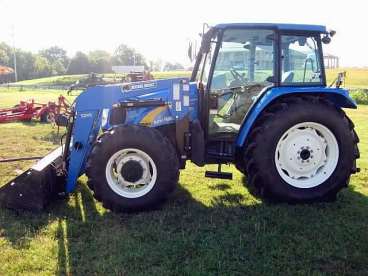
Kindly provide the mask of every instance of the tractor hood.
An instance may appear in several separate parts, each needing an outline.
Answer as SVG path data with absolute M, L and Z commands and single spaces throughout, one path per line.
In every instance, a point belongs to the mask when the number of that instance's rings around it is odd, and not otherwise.
M 89 88 L 78 96 L 75 107 L 77 116 L 89 116 L 88 112 L 92 110 L 103 110 L 102 123 L 104 127 L 111 127 L 108 122 L 108 114 L 111 114 L 112 109 L 120 104 L 125 106 L 127 111 L 125 123 L 138 124 L 142 124 L 142 120 L 145 125 L 153 126 L 157 126 L 171 123 L 178 119 L 188 116 L 192 119 L 197 118 L 198 95 L 197 90 L 197 85 L 194 83 L 190 83 L 188 78 L 174 78 L 168 79 L 156 80 L 128 83 L 95 86 Z M 149 112 L 155 110 L 153 114 Z

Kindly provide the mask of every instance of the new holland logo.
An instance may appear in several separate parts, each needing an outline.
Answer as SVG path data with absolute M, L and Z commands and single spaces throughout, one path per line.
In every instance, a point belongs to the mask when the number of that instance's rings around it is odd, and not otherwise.
M 132 84 L 131 83 L 130 88 L 129 90 L 146 89 L 155 88 L 157 84 L 155 83 L 157 82 L 144 82 L 146 83 L 142 83 Z

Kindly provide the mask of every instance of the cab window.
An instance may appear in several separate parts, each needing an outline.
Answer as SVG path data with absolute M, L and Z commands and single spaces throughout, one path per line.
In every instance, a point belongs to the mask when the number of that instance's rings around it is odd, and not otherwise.
M 322 84 L 322 78 L 319 53 L 318 48 L 317 37 L 309 36 L 285 35 L 281 37 L 282 68 L 281 83 L 285 85 L 312 84 Z

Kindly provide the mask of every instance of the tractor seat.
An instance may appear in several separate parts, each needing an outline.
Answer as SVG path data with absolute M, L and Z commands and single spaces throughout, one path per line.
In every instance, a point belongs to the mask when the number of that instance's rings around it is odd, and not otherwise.
M 291 83 L 293 80 L 294 76 L 294 72 L 292 71 L 286 71 L 288 72 L 284 72 L 282 76 L 282 82 L 285 83 Z

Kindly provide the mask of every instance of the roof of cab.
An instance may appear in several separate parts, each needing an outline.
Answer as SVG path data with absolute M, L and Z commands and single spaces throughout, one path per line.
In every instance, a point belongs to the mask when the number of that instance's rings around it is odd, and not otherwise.
M 290 24 L 270 23 L 226 23 L 222 24 L 219 24 L 214 27 L 218 29 L 235 28 L 253 28 L 272 29 L 290 31 L 300 31 L 311 32 L 326 33 L 327 31 L 325 26 L 321 25 L 317 25 L 297 24 Z

